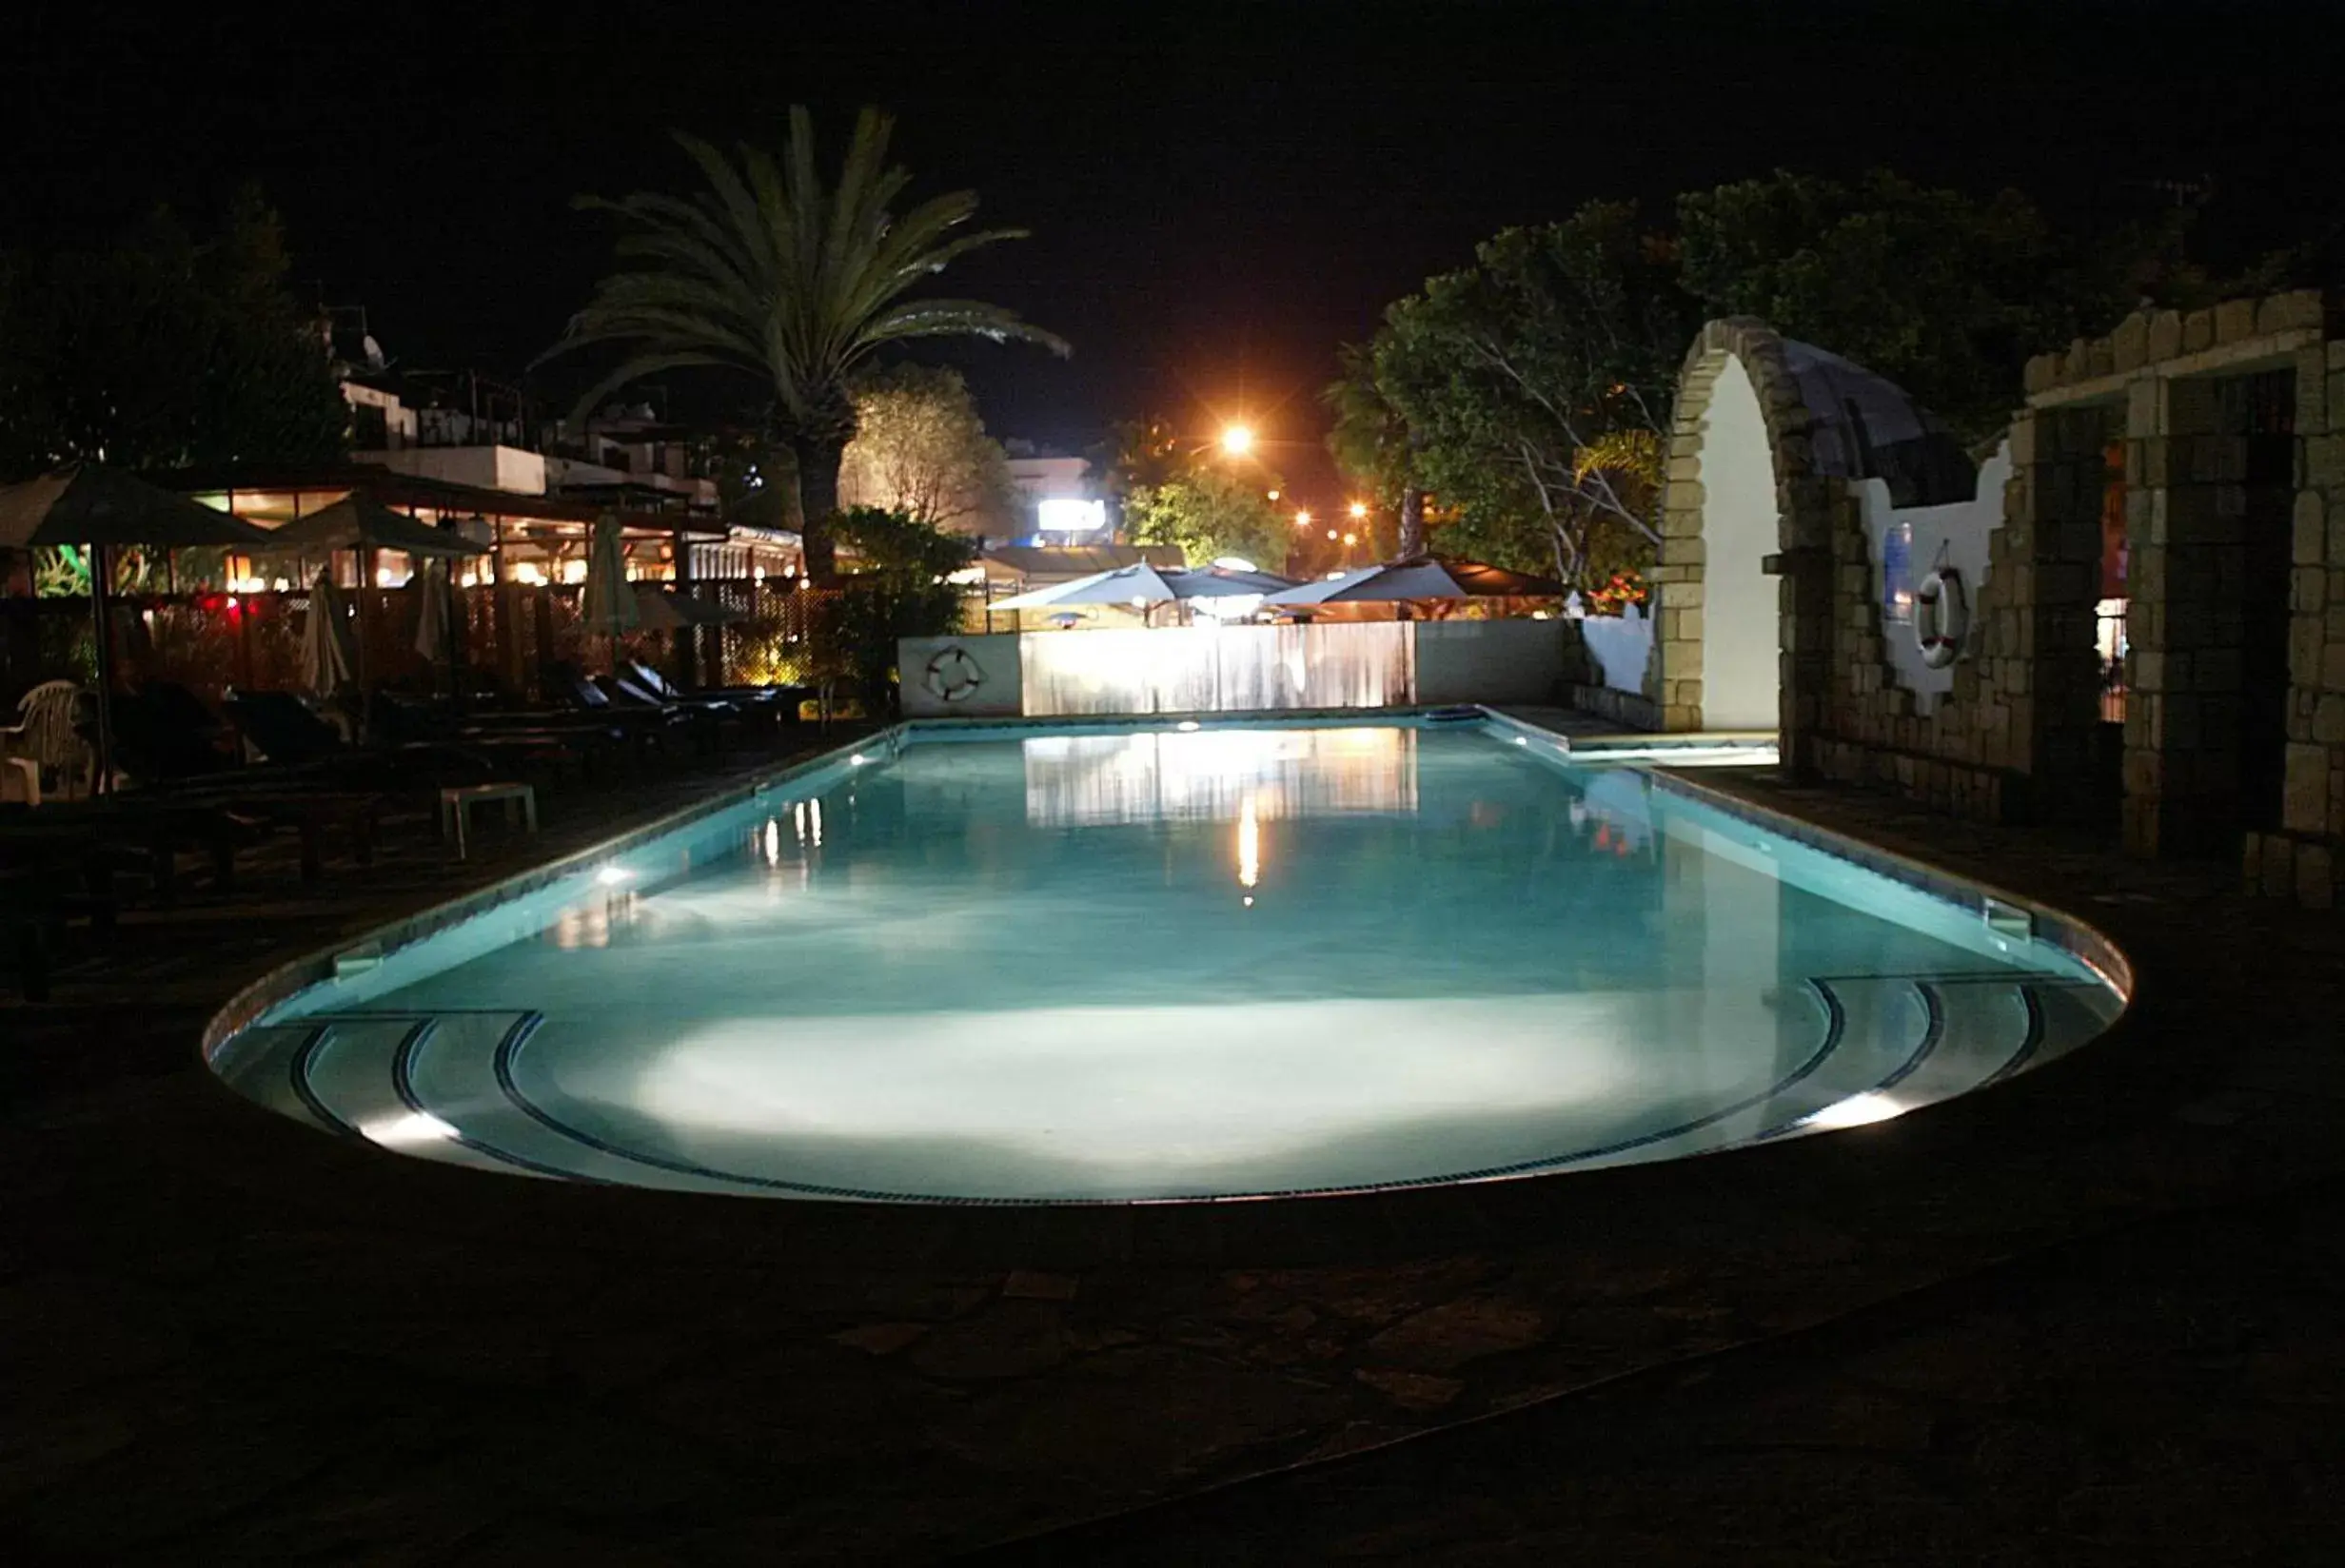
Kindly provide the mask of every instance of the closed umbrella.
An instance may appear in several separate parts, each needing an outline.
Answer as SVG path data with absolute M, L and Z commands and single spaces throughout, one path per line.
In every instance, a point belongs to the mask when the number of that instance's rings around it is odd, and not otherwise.
M 616 516 L 605 512 L 595 522 L 590 539 L 585 581 L 581 600 L 581 629 L 588 634 L 605 636 L 615 640 L 617 636 L 640 624 L 640 609 L 626 578 L 621 525 Z
M 86 463 L 42 478 L 0 487 L 0 548 L 16 549 L 68 545 L 89 548 L 93 621 L 96 629 L 97 789 L 110 785 L 112 651 L 108 625 L 109 551 L 118 546 L 188 547 L 227 546 L 249 550 L 267 539 L 265 532 L 226 514 L 104 465 Z
M 424 659 L 436 661 L 447 652 L 450 630 L 447 598 L 451 590 L 446 566 L 426 559 L 410 581 L 418 597 L 417 624 L 412 646 Z
M 356 661 L 344 602 L 327 571 L 322 569 L 311 588 L 301 650 L 303 685 L 321 697 L 329 697 L 354 678 Z

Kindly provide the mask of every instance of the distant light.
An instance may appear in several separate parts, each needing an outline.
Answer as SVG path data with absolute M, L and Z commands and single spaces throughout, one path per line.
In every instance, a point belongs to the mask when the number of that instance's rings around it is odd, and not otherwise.
M 1518 735 L 1512 737 L 1512 743 L 1518 746 L 1527 746 L 1528 743 L 1527 737 L 1520 735 Z
M 1349 505 L 1349 515 L 1355 519 L 1363 519 L 1368 516 L 1369 508 L 1366 502 L 1355 500 Z
M 1213 559 L 1211 563 L 1213 567 L 1233 571 L 1253 572 L 1259 569 L 1251 560 L 1232 556 L 1225 556 Z
M 1308 510 L 1297 510 L 1294 519 L 1297 527 L 1310 527 L 1313 519 L 1311 513 Z
M 1274 488 L 1266 492 L 1267 499 L 1272 501 L 1276 501 L 1281 499 L 1282 492 L 1278 489 Z
M 872 759 L 863 754 L 857 753 L 851 755 L 850 761 L 851 765 L 859 766 L 866 764 Z
M 597 872 L 597 882 L 606 886 L 613 886 L 628 880 L 633 873 L 627 870 L 617 866 L 605 866 Z
M 1244 907 L 1251 908 L 1254 905 L 1254 899 L 1252 895 L 1249 894 L 1244 896 L 1243 901 Z
M 1254 434 L 1250 427 L 1243 424 L 1232 424 L 1223 430 L 1220 441 L 1223 451 L 1232 457 L 1244 457 L 1252 450 L 1255 440 Z
M 1338 532 L 1333 529 L 1328 529 L 1325 537 L 1330 541 L 1336 540 L 1339 537 Z
M 1358 536 L 1354 533 L 1348 533 L 1343 534 L 1342 542 L 1348 546 L 1354 545 L 1358 542 Z
M 1039 500 L 1036 507 L 1037 526 L 1041 531 L 1072 534 L 1096 531 L 1104 527 L 1106 522 L 1104 500 L 1074 498 L 1050 498 Z
M 1904 1107 L 1889 1096 L 1876 1091 L 1867 1091 L 1851 1096 L 1825 1107 L 1803 1119 L 1801 1126 L 1823 1128 L 1839 1128 L 1871 1124 L 1890 1119 L 1902 1113 Z
M 1175 725 L 1177 731 L 1184 733 L 1192 733 L 1198 731 L 1201 727 L 1198 721 L 1192 720 L 1182 720 Z
M 225 608 L 231 611 L 236 610 L 239 605 L 238 598 L 232 595 L 226 598 L 225 602 Z

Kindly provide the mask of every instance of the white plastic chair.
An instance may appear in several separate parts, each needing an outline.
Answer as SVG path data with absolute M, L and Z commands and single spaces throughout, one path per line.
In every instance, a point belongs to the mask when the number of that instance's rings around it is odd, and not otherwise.
M 41 772 L 54 774 L 65 795 L 89 794 L 95 763 L 94 751 L 73 727 L 82 690 L 69 680 L 52 680 L 34 687 L 20 699 L 17 723 L 0 727 L 0 757 L 31 762 Z

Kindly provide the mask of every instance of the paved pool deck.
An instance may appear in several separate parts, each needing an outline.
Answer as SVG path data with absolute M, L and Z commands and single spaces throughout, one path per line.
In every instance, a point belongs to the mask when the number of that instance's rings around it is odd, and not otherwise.
M 2142 865 L 2059 834 L 1953 824 L 1873 796 L 1788 787 L 1767 771 L 1703 770 L 1703 782 L 2072 911 L 2119 941 L 2140 970 L 2136 1009 L 2103 1042 L 1987 1092 L 1870 1127 L 1689 1162 L 1396 1196 L 1088 1216 L 946 1214 L 624 1192 L 437 1168 L 339 1144 L 236 1101 L 195 1060 L 203 1022 L 242 984 L 289 956 L 454 891 L 423 821 L 389 823 L 378 866 L 303 890 L 288 855 L 246 873 L 235 892 L 129 919 L 111 955 L 68 967 L 49 1005 L 0 1005 L 0 1555 L 30 1562 L 723 1563 L 995 1560 L 1136 1562 L 2329 1562 L 2345 1540 L 2345 1057 L 2336 1022 L 2345 960 L 2340 918 L 2238 897 L 2231 867 Z M 710 774 L 549 804 L 545 835 L 466 872 L 483 879 L 591 843 L 722 784 Z

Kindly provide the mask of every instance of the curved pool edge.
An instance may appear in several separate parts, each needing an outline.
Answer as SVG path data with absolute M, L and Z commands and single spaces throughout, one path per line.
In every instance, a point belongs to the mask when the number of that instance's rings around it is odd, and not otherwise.
M 309 951 L 272 967 L 244 986 L 208 1018 L 197 1049 L 208 1072 L 219 1048 L 279 1004 L 334 976 L 337 959 L 371 949 L 380 956 L 421 941 L 442 931 L 535 892 L 606 859 L 807 775 L 844 766 L 860 751 L 894 746 L 914 725 L 900 721 L 804 758 L 722 787 L 692 802 L 581 848 L 536 863 L 491 883 Z
M 1983 921 L 2015 911 L 2028 917 L 2027 936 L 2050 944 L 2097 974 L 2128 1009 L 2135 998 L 2135 970 L 2123 948 L 2099 929 L 2069 911 L 2025 894 L 1941 867 L 1692 778 L 1663 764 L 1647 764 L 1646 771 L 1655 786 L 1905 885 L 1948 904 L 1976 908 Z

